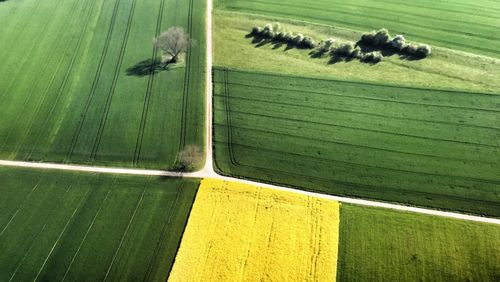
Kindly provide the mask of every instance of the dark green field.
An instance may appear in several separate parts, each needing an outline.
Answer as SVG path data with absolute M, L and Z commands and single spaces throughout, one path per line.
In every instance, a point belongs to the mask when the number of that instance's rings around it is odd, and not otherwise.
M 294 186 L 323 193 L 366 198 L 500 217 L 500 123 L 500 95 L 422 89 L 355 82 L 315 79 L 222 69 L 214 69 L 214 134 L 216 165 L 223 174 Z
M 171 168 L 175 165 L 177 153 L 187 145 L 196 145 L 203 149 L 204 129 L 205 49 L 205 0 L 176 1 L 158 0 L 149 1 L 127 0 L 19 0 L 0 3 L 0 60 L 2 64 L 0 72 L 0 159 L 98 164 L 135 167 Z M 153 37 L 173 26 L 182 26 L 197 42 L 187 53 L 179 64 L 166 71 L 151 73 L 150 61 L 160 54 L 152 45 Z
M 440 1 L 426 0 L 415 2 L 411 2 L 400 0 L 361 0 L 354 2 L 348 2 L 340 0 L 322 0 L 312 1 L 288 0 L 284 2 L 279 0 L 215 0 L 216 8 L 239 12 L 298 19 L 311 22 L 318 23 L 364 31 L 382 28 L 386 28 L 396 33 L 410 37 L 417 41 L 497 58 L 500 58 L 500 2 L 488 0 L 466 0 Z
M 0 189 L 0 281 L 62 281 L 105 281 L 165 281 L 172 265 L 198 186 L 198 180 L 185 180 L 53 172 L 49 171 L 35 171 L 4 168 L 0 167 L 1 182 Z
M 348 205 L 341 205 L 339 253 L 337 281 L 492 281 L 498 281 L 500 277 L 500 229 L 498 225 L 470 222 L 440 217 Z

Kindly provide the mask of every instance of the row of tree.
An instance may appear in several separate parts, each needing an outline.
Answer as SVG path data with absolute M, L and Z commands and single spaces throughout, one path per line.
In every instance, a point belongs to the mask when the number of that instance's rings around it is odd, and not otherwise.
M 299 33 L 295 34 L 284 31 L 279 23 L 272 24 L 267 24 L 263 27 L 254 26 L 250 34 L 253 36 L 262 38 L 273 41 L 278 43 L 282 43 L 286 44 L 300 48 L 308 49 L 312 49 L 316 47 L 316 43 L 311 37 L 303 35 Z
M 362 44 L 370 46 L 374 48 L 381 49 L 391 49 L 394 51 L 403 55 L 411 56 L 417 58 L 423 58 L 428 57 L 431 53 L 431 47 L 427 44 L 419 44 L 407 43 L 403 35 L 398 35 L 393 38 L 392 39 L 387 29 L 379 29 L 381 30 L 368 32 L 363 34 L 358 44 Z

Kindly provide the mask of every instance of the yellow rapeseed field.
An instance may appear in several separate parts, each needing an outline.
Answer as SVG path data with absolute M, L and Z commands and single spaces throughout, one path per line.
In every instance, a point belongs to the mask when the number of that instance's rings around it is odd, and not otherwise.
M 335 281 L 338 249 L 339 207 L 338 202 L 287 192 L 220 180 L 204 179 L 201 183 L 170 277 L 168 281 Z

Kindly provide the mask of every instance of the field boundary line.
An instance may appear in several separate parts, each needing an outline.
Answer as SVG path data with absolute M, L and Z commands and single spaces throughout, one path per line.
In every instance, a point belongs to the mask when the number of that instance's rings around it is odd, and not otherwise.
M 238 68 L 231 67 L 213 66 L 213 69 L 221 71 L 225 68 L 232 72 L 236 72 L 246 74 L 262 74 L 268 76 L 278 77 L 285 78 L 291 78 L 299 80 L 313 80 L 329 82 L 333 82 L 349 84 L 359 84 L 371 86 L 377 86 L 381 87 L 394 88 L 414 90 L 418 90 L 436 92 L 444 92 L 454 94 L 478 95 L 487 96 L 492 96 L 500 99 L 500 94 L 491 93 L 483 92 L 477 92 L 465 90 L 461 90 L 441 88 L 429 88 L 395 84 L 387 83 L 379 83 L 360 80 L 344 80 L 336 78 L 325 77 L 319 76 L 301 76 L 294 74 L 282 74 L 274 72 L 251 69 L 247 70 L 243 70 Z M 493 60 L 500 61 L 500 59 L 492 58 L 486 56 L 482 56 Z

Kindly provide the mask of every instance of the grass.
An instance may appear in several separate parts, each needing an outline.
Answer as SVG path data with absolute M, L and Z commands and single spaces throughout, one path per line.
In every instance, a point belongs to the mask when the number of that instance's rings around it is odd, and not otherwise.
M 46 161 L 154 168 L 171 168 L 175 166 L 178 152 L 188 145 L 195 145 L 203 149 L 204 92 L 205 86 L 205 1 L 197 0 L 183 1 L 93 0 L 89 1 L 35 0 L 8 1 L 0 5 L 0 23 L 2 30 L 0 37 L 0 60 L 3 66 L 0 70 L 0 102 L 2 109 L 0 116 L 0 158 L 31 161 Z M 182 26 L 198 43 L 189 50 L 182 63 L 168 70 L 154 73 L 149 72 L 152 59 L 159 53 L 152 46 L 152 37 L 172 26 Z M 142 67 L 146 73 L 130 71 Z
M 427 0 L 415 3 L 399 0 L 385 0 L 381 1 L 361 0 L 354 3 L 337 0 L 321 0 L 306 2 L 299 0 L 288 0 L 285 5 L 282 1 L 274 0 L 269 1 L 259 0 L 217 0 L 215 6 L 220 9 L 249 13 L 298 19 L 318 23 L 364 31 L 382 28 L 386 28 L 397 34 L 402 34 L 416 41 L 423 42 L 433 45 L 475 53 L 497 58 L 500 58 L 500 15 L 500 3 L 496 1 L 482 0 L 435 1 Z
M 336 276 L 339 214 L 339 202 L 282 191 L 273 190 L 246 184 L 204 178 L 201 183 L 169 280 L 170 281 L 334 281 Z
M 341 206 L 339 258 L 337 281 L 497 281 L 500 277 L 500 229 L 498 225 L 470 222 L 446 218 L 381 209 L 356 206 L 345 204 Z
M 198 186 L 198 180 L 162 179 L 92 174 L 86 174 L 18 169 L 0 168 L 2 183 L 0 187 L 0 246 L 0 280 L 24 281 L 29 280 L 58 281 L 64 279 L 70 281 L 90 280 L 94 281 L 111 280 L 130 280 L 153 281 L 165 280 L 171 268 Z
M 246 37 L 253 25 L 262 26 L 279 20 L 284 30 L 311 36 L 317 41 L 333 37 L 338 41 L 345 41 L 356 42 L 361 36 L 362 31 L 329 26 L 270 16 L 251 15 L 242 13 L 223 10 L 217 10 L 214 14 L 214 60 L 217 65 L 234 68 L 272 72 L 302 76 L 313 76 L 337 79 L 349 79 L 375 82 L 382 81 L 393 84 L 421 87 L 456 89 L 494 93 L 500 84 L 500 60 L 439 47 L 433 46 L 433 53 L 430 57 L 423 60 L 410 61 L 401 59 L 396 55 L 385 57 L 381 63 L 374 65 L 362 63 L 357 60 L 332 64 L 328 55 L 318 58 L 311 58 L 309 50 L 289 48 L 285 45 L 280 45 L 262 42 L 258 43 L 251 37 Z M 406 40 L 416 40 L 410 36 Z
M 318 79 L 235 70 L 214 69 L 214 150 L 217 169 L 223 174 L 272 182 L 330 194 L 367 198 L 500 217 L 500 180 L 498 174 L 500 170 L 500 130 L 498 126 L 500 99 L 499 95 L 403 87 L 347 81 Z

